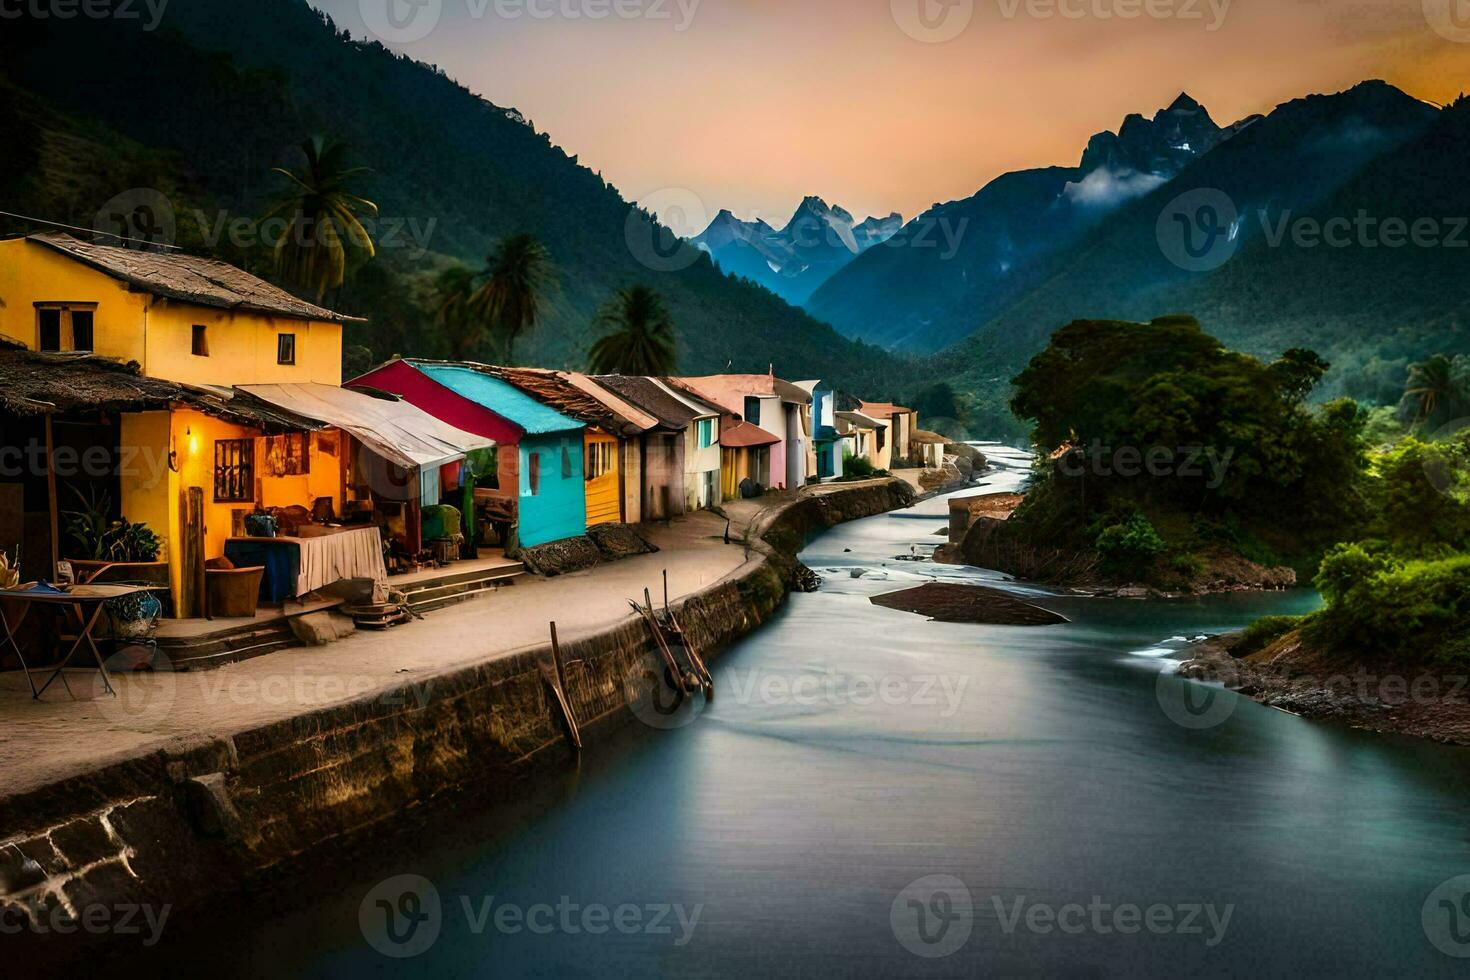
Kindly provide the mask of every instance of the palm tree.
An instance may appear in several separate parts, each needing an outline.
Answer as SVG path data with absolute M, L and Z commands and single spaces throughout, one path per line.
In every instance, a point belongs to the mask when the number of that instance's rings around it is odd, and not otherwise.
M 673 373 L 676 361 L 676 345 L 673 322 L 661 296 L 648 286 L 637 285 L 619 291 L 598 315 L 597 324 L 612 328 L 612 332 L 600 338 L 590 350 L 590 367 L 593 374 L 621 374 L 639 376 L 664 376 Z
M 446 338 L 452 360 L 467 360 L 484 336 L 484 325 L 473 309 L 471 304 L 475 294 L 475 273 L 467 267 L 457 264 L 441 271 L 436 280 L 435 289 L 437 299 L 436 318 Z
M 531 234 L 519 234 L 502 241 L 498 251 L 487 259 L 486 280 L 473 297 L 470 307 L 476 317 L 499 336 L 504 344 L 506 362 L 513 363 L 515 342 L 522 334 L 534 329 L 549 292 L 555 287 L 555 271 L 546 247 Z
M 346 144 L 314 138 L 301 143 L 307 166 L 299 172 L 279 167 L 272 169 L 291 183 L 265 217 L 264 222 L 284 218 L 288 225 L 273 247 L 278 274 L 289 284 L 315 292 L 317 303 L 322 301 L 328 289 L 342 286 L 350 252 L 373 258 L 376 248 L 360 217 L 376 217 L 378 206 L 348 190 L 355 179 L 368 172 L 366 168 L 348 166 Z
M 1408 385 L 1405 395 L 1405 408 L 1412 411 L 1412 419 L 1417 422 L 1426 422 L 1433 418 L 1443 405 L 1459 400 L 1462 394 L 1456 361 L 1443 354 L 1435 354 L 1425 361 L 1410 365 Z

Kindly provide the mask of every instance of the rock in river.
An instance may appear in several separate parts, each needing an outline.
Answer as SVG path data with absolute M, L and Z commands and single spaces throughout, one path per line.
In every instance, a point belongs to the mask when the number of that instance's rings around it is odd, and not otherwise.
M 926 616 L 937 622 L 1027 626 L 1054 625 L 1069 622 L 1066 618 L 1043 608 L 1023 601 L 1003 591 L 981 586 L 940 583 L 930 583 L 916 588 L 874 597 L 871 602 L 885 607 Z

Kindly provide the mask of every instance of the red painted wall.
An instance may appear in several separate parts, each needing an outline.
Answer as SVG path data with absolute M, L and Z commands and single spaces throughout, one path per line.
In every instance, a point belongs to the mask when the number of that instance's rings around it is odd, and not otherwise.
M 407 362 L 395 361 L 345 383 L 345 387 L 370 387 L 393 393 L 434 417 L 466 432 L 493 439 L 502 447 L 518 445 L 525 433 L 521 427 L 488 409 L 439 384 Z

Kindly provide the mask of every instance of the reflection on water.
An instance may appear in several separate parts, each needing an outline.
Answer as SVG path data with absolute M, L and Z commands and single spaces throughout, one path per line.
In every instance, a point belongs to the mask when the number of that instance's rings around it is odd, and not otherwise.
M 550 781 L 511 806 L 482 810 L 466 804 L 407 816 L 397 836 L 291 889 L 290 905 L 264 903 L 165 955 L 222 974 L 481 976 L 955 976 L 1076 973 L 1114 975 L 1451 974 L 1458 966 L 1425 936 L 1424 903 L 1437 884 L 1470 870 L 1465 816 L 1470 766 L 1465 752 L 1313 724 L 1219 692 L 1220 718 L 1201 725 L 1169 703 L 1183 684 L 1161 673 L 1194 637 L 1239 627 L 1259 615 L 1312 609 L 1314 594 L 1240 595 L 1178 602 L 1091 600 L 1013 585 L 995 573 L 894 560 L 933 547 L 947 516 L 943 500 L 913 510 L 845 525 L 821 537 L 803 557 L 826 580 L 821 593 L 795 596 L 775 621 L 717 661 L 718 698 L 691 725 L 671 731 L 630 730 L 588 754 L 579 773 Z M 868 597 L 930 579 L 1003 584 L 1072 618 L 1070 625 L 1029 629 L 940 624 L 871 605 Z M 400 873 L 426 877 L 439 897 L 438 938 L 414 959 L 387 959 L 363 940 L 364 898 L 376 883 Z M 1012 486 L 1025 464 L 1015 471 L 981 492 Z M 1135 905 L 1157 929 L 1125 914 Z

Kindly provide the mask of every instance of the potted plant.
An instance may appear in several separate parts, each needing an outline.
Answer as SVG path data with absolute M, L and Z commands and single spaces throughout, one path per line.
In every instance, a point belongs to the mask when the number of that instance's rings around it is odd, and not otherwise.
M 80 557 L 71 559 L 71 563 L 79 581 L 88 582 L 105 573 L 107 579 L 114 582 L 125 581 L 167 586 L 168 581 L 167 564 L 158 560 L 162 550 L 162 539 L 145 524 L 136 524 L 124 518 L 111 520 L 112 504 L 110 495 L 104 492 L 85 495 L 72 488 L 81 505 L 79 509 L 65 512 L 68 534 L 79 550 Z

